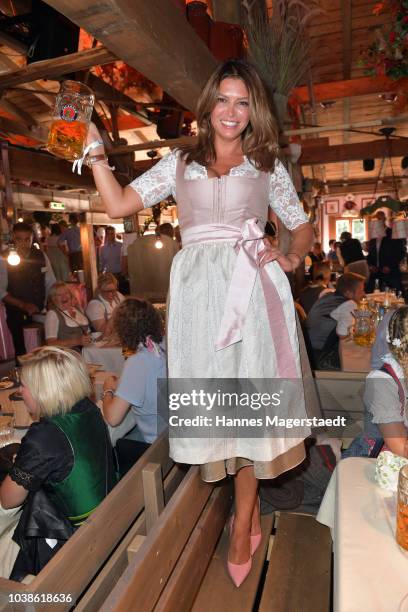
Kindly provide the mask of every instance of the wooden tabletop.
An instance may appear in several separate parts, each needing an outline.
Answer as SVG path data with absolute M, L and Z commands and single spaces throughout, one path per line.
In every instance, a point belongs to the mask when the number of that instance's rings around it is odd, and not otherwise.
M 347 338 L 348 339 L 341 340 L 339 344 L 339 350 L 341 366 L 342 371 L 347 372 L 364 372 L 368 373 L 371 369 L 370 365 L 371 357 L 371 347 L 363 347 L 356 344 L 353 339 Z

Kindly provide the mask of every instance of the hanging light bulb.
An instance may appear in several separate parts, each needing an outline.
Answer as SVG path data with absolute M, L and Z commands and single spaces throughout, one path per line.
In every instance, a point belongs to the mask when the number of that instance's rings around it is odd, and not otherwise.
M 159 235 L 158 237 L 157 235 L 155 243 L 155 248 L 158 249 L 162 249 L 163 247 L 163 243 Z
M 19 217 L 18 220 L 19 224 L 20 223 L 24 221 L 23 217 Z
M 7 258 L 7 262 L 12 266 L 17 266 L 20 262 L 21 261 L 20 257 L 15 249 L 16 248 L 11 247 Z

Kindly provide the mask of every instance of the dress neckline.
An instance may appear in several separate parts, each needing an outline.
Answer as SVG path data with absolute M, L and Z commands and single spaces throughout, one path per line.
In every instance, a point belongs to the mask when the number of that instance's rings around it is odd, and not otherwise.
M 249 163 L 250 163 L 246 155 L 243 155 L 243 160 L 240 164 L 233 166 L 229 169 L 228 173 L 217 176 L 212 177 L 208 176 L 208 170 L 206 166 L 199 164 L 196 162 L 198 166 L 199 166 L 204 169 L 205 174 L 205 178 L 208 180 L 219 180 L 226 177 L 234 177 L 235 175 L 230 173 L 233 171 L 247 165 Z M 240 174 L 236 176 L 240 177 Z

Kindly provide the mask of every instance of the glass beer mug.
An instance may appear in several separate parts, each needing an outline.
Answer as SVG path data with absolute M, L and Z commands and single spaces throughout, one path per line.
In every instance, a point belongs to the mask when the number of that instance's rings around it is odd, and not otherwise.
M 398 545 L 408 552 L 408 466 L 403 466 L 399 472 L 398 491 L 397 522 L 396 527 L 396 538 Z
M 82 157 L 85 142 L 92 113 L 95 98 L 91 89 L 82 83 L 70 80 L 61 83 L 61 88 L 56 100 L 53 119 L 51 125 L 48 139 L 47 150 L 57 156 L 72 161 Z
M 375 337 L 375 323 L 373 313 L 368 307 L 367 301 L 363 299 L 360 303 L 359 308 L 353 312 L 355 318 L 353 339 L 356 344 L 361 346 L 370 347 L 374 343 Z

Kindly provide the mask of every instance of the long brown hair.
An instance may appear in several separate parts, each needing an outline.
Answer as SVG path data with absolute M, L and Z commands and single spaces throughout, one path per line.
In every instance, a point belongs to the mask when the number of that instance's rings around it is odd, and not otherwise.
M 185 145 L 181 147 L 182 156 L 188 164 L 194 161 L 206 166 L 216 161 L 216 153 L 214 145 L 214 132 L 211 122 L 211 114 L 217 102 L 217 97 L 221 81 L 227 78 L 240 78 L 245 84 L 249 93 L 249 106 L 250 116 L 248 125 L 241 136 L 243 152 L 260 171 L 273 171 L 277 154 L 278 129 L 275 118 L 272 114 L 265 88 L 259 75 L 253 66 L 241 60 L 227 60 L 218 66 L 207 82 L 199 98 L 196 111 L 198 131 L 198 142 L 194 145 Z
M 388 334 L 389 338 L 388 342 L 390 351 L 402 367 L 404 373 L 404 377 L 408 380 L 408 307 L 404 306 L 397 309 L 391 317 L 388 326 Z

